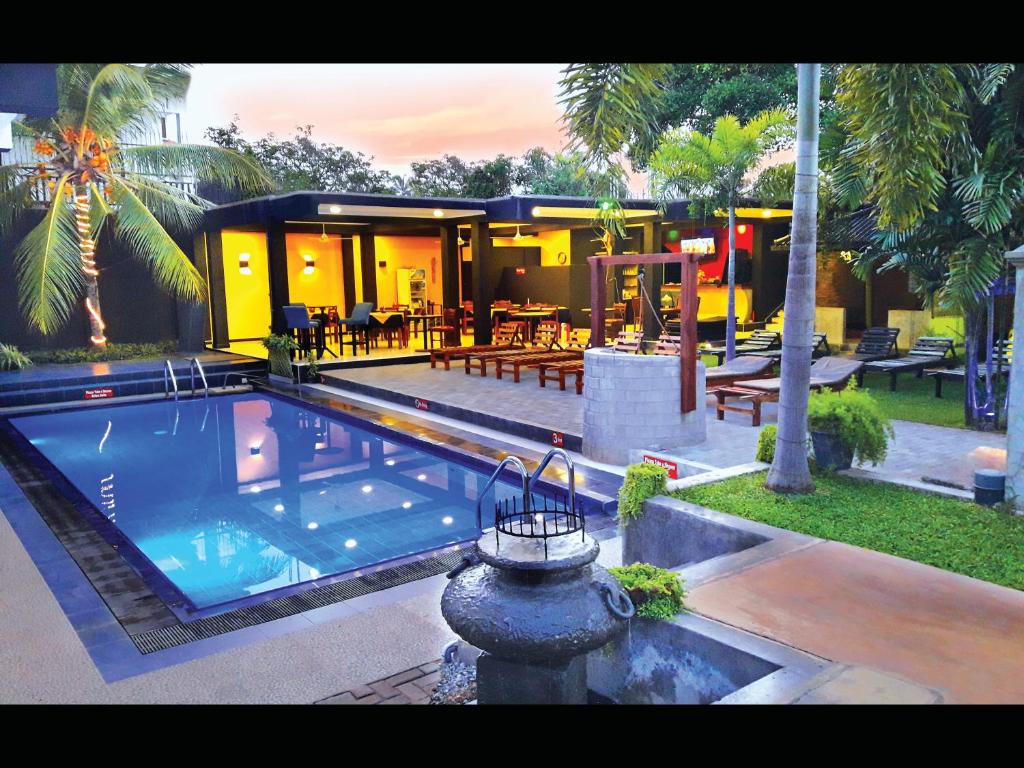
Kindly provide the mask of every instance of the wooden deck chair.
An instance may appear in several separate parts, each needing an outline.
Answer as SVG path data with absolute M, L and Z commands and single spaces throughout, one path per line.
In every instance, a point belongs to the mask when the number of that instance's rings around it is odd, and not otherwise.
M 470 353 L 465 357 L 465 373 L 469 375 L 472 369 L 479 368 L 481 377 L 486 376 L 488 362 L 498 357 L 525 355 L 533 354 L 541 350 L 550 351 L 556 348 L 561 348 L 558 342 L 559 325 L 555 320 L 539 322 L 531 347 L 525 347 L 515 350 L 506 349 L 502 350 L 476 352 Z
M 476 352 L 497 351 L 508 351 L 523 347 L 522 338 L 522 323 L 514 322 L 505 322 L 500 324 L 494 338 L 494 343 L 487 345 L 475 345 L 443 348 L 432 350 L 430 354 L 431 368 L 435 368 L 438 361 L 443 361 L 445 370 L 450 370 L 450 364 L 451 360 L 464 358 L 469 354 Z
M 589 346 L 589 330 L 577 329 L 570 332 L 570 338 L 566 345 L 560 350 L 550 349 L 529 354 L 514 354 L 510 356 L 501 356 L 494 358 L 496 378 L 501 379 L 506 369 L 511 368 L 513 372 L 513 381 L 518 384 L 522 367 L 537 368 L 546 364 L 582 362 L 584 350 Z
M 921 378 L 925 368 L 942 366 L 951 367 L 957 363 L 953 339 L 949 337 L 920 337 L 906 355 L 898 358 L 866 362 L 862 369 L 858 372 L 858 383 L 862 385 L 865 372 L 889 373 L 890 379 L 890 391 L 896 391 L 897 377 L 902 373 L 915 373 L 917 378 Z

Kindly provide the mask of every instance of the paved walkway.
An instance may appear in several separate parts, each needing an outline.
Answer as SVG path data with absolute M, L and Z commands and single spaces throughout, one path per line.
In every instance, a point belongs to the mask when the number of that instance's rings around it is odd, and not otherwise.
M 582 434 L 583 398 L 570 391 L 561 392 L 549 386 L 541 390 L 536 381 L 536 372 L 524 368 L 522 381 L 516 385 L 508 376 L 499 381 L 491 373 L 486 377 L 465 374 L 456 361 L 451 371 L 432 369 L 426 364 L 388 366 L 330 373 L 329 384 L 347 380 L 517 421 L 533 423 L 546 429 L 575 434 Z M 876 470 L 914 480 L 930 478 L 971 488 L 975 468 L 1005 468 L 1006 436 L 1002 434 L 935 426 L 897 420 L 893 422 L 895 433 L 887 458 Z M 704 444 L 671 451 L 687 459 L 717 467 L 729 467 L 754 460 L 759 430 L 752 427 L 750 416 L 728 412 L 722 422 L 715 419 L 714 398 L 707 398 L 708 439 Z M 777 423 L 777 404 L 769 403 L 763 407 L 763 423 Z M 868 472 L 876 469 L 866 464 Z
M 687 603 L 696 612 L 839 663 L 867 666 L 940 692 L 947 703 L 1024 703 L 1024 593 L 895 557 L 839 543 L 823 541 L 699 585 L 688 594 Z

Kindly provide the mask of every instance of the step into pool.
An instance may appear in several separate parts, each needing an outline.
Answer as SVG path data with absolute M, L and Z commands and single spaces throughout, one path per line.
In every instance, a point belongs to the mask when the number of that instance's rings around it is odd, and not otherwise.
M 150 563 L 189 609 L 209 608 L 477 538 L 476 499 L 490 472 L 463 465 L 421 443 L 395 439 L 311 408 L 298 401 L 265 393 L 249 393 L 175 402 L 138 403 L 10 418 L 10 423 L 89 502 L 89 514 L 100 515 Z M 494 489 L 498 500 L 516 494 L 513 486 L 499 482 Z M 484 509 L 494 510 L 494 498 L 485 500 Z

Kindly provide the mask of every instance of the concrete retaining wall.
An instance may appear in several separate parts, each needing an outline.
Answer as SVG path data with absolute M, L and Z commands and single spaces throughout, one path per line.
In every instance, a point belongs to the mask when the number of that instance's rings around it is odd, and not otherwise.
M 680 410 L 680 360 L 673 356 L 640 355 L 614 352 L 610 347 L 586 350 L 585 365 L 583 454 L 590 459 L 613 464 L 627 464 L 630 449 L 663 449 L 699 444 L 706 439 L 706 411 L 704 407 L 705 369 L 703 363 L 697 362 L 697 409 L 684 415 Z

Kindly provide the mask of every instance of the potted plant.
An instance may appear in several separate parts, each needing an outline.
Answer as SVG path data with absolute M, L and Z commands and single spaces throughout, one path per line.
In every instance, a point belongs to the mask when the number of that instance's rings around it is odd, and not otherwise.
M 622 566 L 609 568 L 609 572 L 629 595 L 635 607 L 637 616 L 644 618 L 670 620 L 677 614 L 685 610 L 685 594 L 682 577 L 678 573 L 647 563 L 640 562 Z
M 858 389 L 854 381 L 845 390 L 839 391 L 825 389 L 811 394 L 808 404 L 808 425 L 816 463 L 819 468 L 830 470 L 849 469 L 854 458 L 860 466 L 866 461 L 877 464 L 885 459 L 888 441 L 893 435 L 893 429 L 888 419 L 868 392 Z
M 32 360 L 19 350 L 16 346 L 0 343 L 0 370 L 19 370 L 30 366 L 33 364 Z
M 317 359 L 309 352 L 305 359 L 306 364 L 305 369 L 301 373 L 300 379 L 306 383 L 320 383 L 320 378 L 319 365 Z
M 270 334 L 261 340 L 263 345 L 268 351 L 268 359 L 271 375 L 286 378 L 290 384 L 293 378 L 292 374 L 291 353 L 299 347 L 289 334 Z

